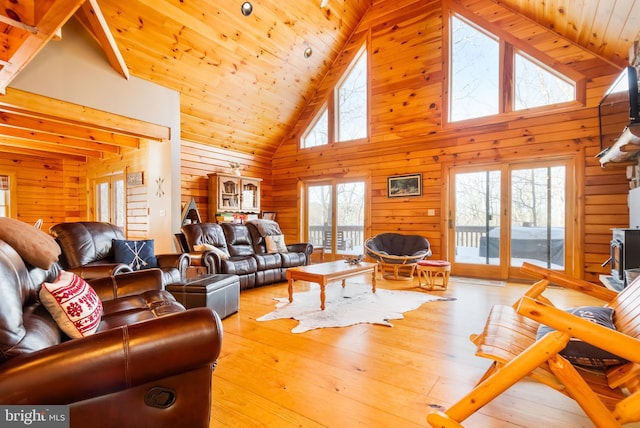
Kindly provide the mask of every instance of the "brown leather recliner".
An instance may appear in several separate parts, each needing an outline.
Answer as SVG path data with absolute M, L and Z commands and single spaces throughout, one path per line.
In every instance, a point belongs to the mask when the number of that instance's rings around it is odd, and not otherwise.
M 191 263 L 198 266 L 207 266 L 207 273 L 217 273 L 234 274 L 239 276 L 241 290 L 274 283 L 286 280 L 286 269 L 290 267 L 307 265 L 314 247 L 308 243 L 299 243 L 287 245 L 287 253 L 280 253 L 268 254 L 264 240 L 255 227 L 250 224 L 212 223 L 196 223 L 181 226 L 188 246 Z M 202 244 L 207 244 L 215 247 L 226 256 L 223 257 L 212 250 L 196 251 L 195 247 Z
M 82 338 L 68 339 L 37 297 L 42 282 L 55 280 L 59 271 L 57 263 L 47 270 L 28 266 L 11 246 L 0 240 L 0 364 L 0 405 L 70 405 L 70 426 L 75 428 L 113 426 L 121 427 L 208 427 L 210 422 L 212 372 L 221 349 L 222 327 L 218 314 L 208 308 L 185 309 L 162 286 L 162 272 L 158 269 L 151 269 L 94 280 L 90 283 L 102 300 L 104 313 L 97 333 Z
M 125 264 L 116 262 L 114 258 L 113 239 L 121 240 L 126 239 L 122 229 L 112 224 L 104 222 L 69 222 L 56 224 L 50 228 L 50 233 L 56 240 L 61 248 L 62 254 L 60 258 L 60 264 L 63 269 L 73 272 L 86 279 L 108 276 L 132 271 L 130 267 Z M 163 272 L 163 285 L 178 282 L 185 278 L 186 271 L 189 266 L 189 256 L 185 254 L 165 254 L 156 255 L 158 266 Z

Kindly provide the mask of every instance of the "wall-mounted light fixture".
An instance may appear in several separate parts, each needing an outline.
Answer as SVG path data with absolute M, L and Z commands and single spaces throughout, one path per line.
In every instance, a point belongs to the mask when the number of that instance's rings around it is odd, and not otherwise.
M 245 16 L 249 16 L 251 15 L 253 10 L 253 5 L 248 1 L 246 1 L 242 3 L 241 8 L 241 13 Z

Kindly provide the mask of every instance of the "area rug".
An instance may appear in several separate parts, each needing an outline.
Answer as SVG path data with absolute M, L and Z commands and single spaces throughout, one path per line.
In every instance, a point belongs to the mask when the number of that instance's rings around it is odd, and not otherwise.
M 374 294 L 370 285 L 356 283 L 352 284 L 348 283 L 344 289 L 338 284 L 330 284 L 326 288 L 325 311 L 320 310 L 320 291 L 318 285 L 311 283 L 309 291 L 301 292 L 294 292 L 292 304 L 288 302 L 288 297 L 277 297 L 276 310 L 258 318 L 257 321 L 266 321 L 285 318 L 297 319 L 300 323 L 290 331 L 294 333 L 300 333 L 319 328 L 332 327 L 344 327 L 362 323 L 370 323 L 393 327 L 389 320 L 394 319 L 403 319 L 403 313 L 417 308 L 427 302 L 452 300 L 456 299 L 437 296 L 422 292 L 388 290 L 378 288 Z

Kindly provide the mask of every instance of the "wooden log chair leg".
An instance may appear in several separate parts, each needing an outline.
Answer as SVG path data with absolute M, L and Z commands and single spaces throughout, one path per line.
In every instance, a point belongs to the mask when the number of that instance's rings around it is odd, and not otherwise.
M 614 418 L 620 423 L 623 424 L 640 420 L 640 391 L 633 392 L 633 394 L 621 401 L 617 404 L 613 413 Z
M 446 427 L 461 427 L 460 423 L 477 411 L 549 359 L 549 357 L 555 355 L 565 347 L 571 337 L 567 332 L 555 331 L 545 335 L 542 339 L 535 342 L 520 354 L 486 379 L 446 411 L 433 413 L 427 416 L 427 421 L 433 428 Z
M 562 381 L 571 397 L 578 403 L 585 413 L 594 423 L 597 427 L 621 427 L 621 424 L 613 416 L 607 408 L 594 392 L 593 390 L 576 370 L 571 363 L 559 355 L 555 355 L 549 359 L 549 366 L 552 372 Z

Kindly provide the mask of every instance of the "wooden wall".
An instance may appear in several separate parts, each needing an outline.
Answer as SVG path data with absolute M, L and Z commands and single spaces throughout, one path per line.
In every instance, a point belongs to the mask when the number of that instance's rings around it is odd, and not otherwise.
M 143 186 L 129 186 L 125 184 L 126 199 L 125 204 L 126 227 L 125 232 L 126 236 L 131 239 L 141 239 L 154 238 L 149 233 L 149 193 L 148 188 L 155 185 L 149 181 L 149 168 L 146 154 L 150 145 L 161 143 L 143 140 L 139 149 L 129 149 L 123 148 L 119 154 L 110 156 L 105 156 L 101 159 L 90 159 L 87 163 L 87 192 L 90 201 L 95 201 L 94 179 L 112 176 L 120 176 L 126 181 L 126 174 L 132 172 L 143 172 Z M 87 218 L 91 220 L 95 219 L 94 204 L 90 203 L 90 211 Z
M 312 180 L 324 177 L 370 177 L 371 216 L 368 233 L 372 235 L 387 231 L 423 233 L 433 245 L 434 257 L 444 257 L 446 248 L 445 234 L 446 208 L 442 203 L 446 186 L 446 168 L 453 166 L 570 156 L 575 158 L 578 166 L 573 180 L 578 187 L 579 217 L 576 221 L 582 232 L 573 244 L 578 253 L 585 252 L 577 271 L 582 271 L 588 280 L 597 280 L 597 273 L 607 271 L 599 266 L 608 256 L 611 227 L 625 227 L 628 223 L 626 197 L 628 187 L 623 167 L 601 168 L 594 157 L 599 151 L 597 104 L 605 90 L 619 70 L 611 65 L 493 2 L 484 0 L 453 2 L 456 12 L 484 20 L 485 24 L 516 46 L 533 45 L 541 55 L 576 77 L 584 76 L 586 104 L 562 109 L 544 109 L 533 114 L 510 114 L 496 121 L 482 120 L 457 126 L 445 124 L 443 118 L 446 56 L 444 30 L 448 13 L 437 0 L 426 1 L 408 0 L 398 2 L 377 0 L 361 23 L 351 42 L 328 76 L 273 159 L 273 198 L 269 209 L 276 211 L 286 234 L 295 234 L 300 221 L 297 190 L 299 180 Z M 348 63 L 357 41 L 363 37 L 369 38 L 370 106 L 370 140 L 363 143 L 346 143 L 303 150 L 298 149 L 298 139 L 328 95 Z M 387 199 L 386 176 L 407 173 L 423 173 L 423 197 Z M 427 209 L 435 209 L 436 216 L 426 216 Z
M 184 140 L 181 143 L 181 200 L 182 206 L 194 198 L 203 222 L 216 220 L 208 218 L 208 179 L 207 174 L 215 172 L 232 173 L 229 162 L 236 162 L 240 164 L 240 168 L 243 176 L 263 179 L 261 187 L 261 202 L 262 210 L 271 210 L 273 189 L 270 181 L 271 170 L 271 160 L 265 157 L 248 155 Z
M 67 221 L 83 220 L 87 209 L 86 200 L 86 169 L 84 162 L 65 159 L 55 159 L 23 154 L 19 154 L 0 152 L 0 171 L 14 173 L 17 181 L 17 211 L 18 219 L 27 223 L 34 223 L 39 219 L 43 220 L 42 230 L 47 230 L 56 223 Z

